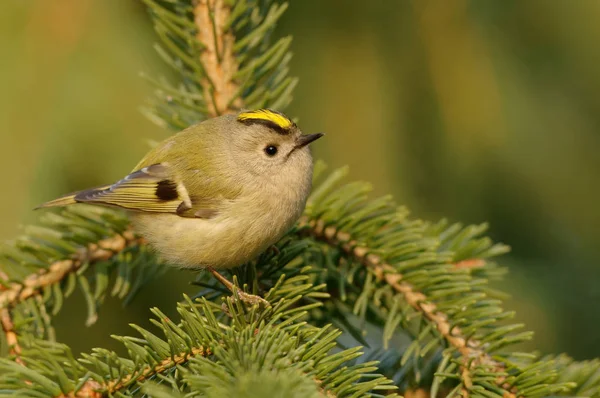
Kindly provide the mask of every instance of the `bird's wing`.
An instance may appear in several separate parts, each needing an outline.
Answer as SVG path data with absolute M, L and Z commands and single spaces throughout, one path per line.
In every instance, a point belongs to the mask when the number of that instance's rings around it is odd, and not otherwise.
M 74 203 L 84 203 L 97 204 L 120 207 L 130 210 L 137 211 L 177 214 L 186 217 L 210 218 L 215 216 L 218 211 L 215 200 L 203 200 L 199 197 L 198 203 L 193 204 L 186 187 L 165 163 L 149 165 L 133 172 L 121 180 L 111 185 L 77 192 L 46 203 L 39 207 L 61 206 Z

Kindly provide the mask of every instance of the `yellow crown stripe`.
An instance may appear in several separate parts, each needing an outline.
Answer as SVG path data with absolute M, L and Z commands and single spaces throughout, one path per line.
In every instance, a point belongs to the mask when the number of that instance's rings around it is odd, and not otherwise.
M 242 122 L 246 121 L 255 120 L 262 120 L 269 121 L 273 123 L 283 129 L 287 130 L 293 126 L 293 122 L 285 116 L 281 114 L 271 110 L 267 109 L 260 109 L 258 110 L 250 111 L 241 113 L 238 115 L 237 120 Z

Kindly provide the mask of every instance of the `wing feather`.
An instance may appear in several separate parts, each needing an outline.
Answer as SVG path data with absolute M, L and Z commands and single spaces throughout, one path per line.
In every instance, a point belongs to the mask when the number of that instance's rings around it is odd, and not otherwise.
M 190 200 L 185 188 L 169 170 L 168 166 L 161 164 L 156 164 L 141 169 L 130 174 L 121 180 L 107 188 L 83 191 L 75 195 L 74 199 L 76 202 L 105 204 L 121 207 L 132 210 L 153 212 L 176 213 L 181 204 Z
M 62 206 L 74 203 L 87 203 L 114 206 L 136 211 L 182 214 L 192 208 L 191 200 L 186 188 L 171 171 L 165 163 L 145 167 L 130 174 L 113 185 L 90 189 L 67 195 L 44 204 L 39 207 Z

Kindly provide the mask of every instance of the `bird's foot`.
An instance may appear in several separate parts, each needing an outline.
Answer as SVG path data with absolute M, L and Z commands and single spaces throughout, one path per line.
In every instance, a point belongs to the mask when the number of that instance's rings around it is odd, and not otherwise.
M 257 295 L 254 295 L 243 292 L 241 289 L 237 289 L 233 296 L 230 296 L 231 299 L 237 301 L 238 299 L 246 304 L 252 306 L 256 305 L 261 306 L 264 308 L 270 307 L 270 303 L 268 301 Z M 223 302 L 220 307 L 227 316 L 232 317 L 227 303 Z
M 268 301 L 257 295 L 250 294 L 243 291 L 211 267 L 208 267 L 208 269 L 218 281 L 234 294 L 234 297 L 237 297 L 241 301 L 247 304 L 252 306 L 258 304 L 269 308 L 270 304 Z
M 236 294 L 241 301 L 251 306 L 257 305 L 261 305 L 265 307 L 269 307 L 271 305 L 268 301 L 257 295 L 250 294 L 243 291 L 237 287 L 235 289 L 234 298 Z

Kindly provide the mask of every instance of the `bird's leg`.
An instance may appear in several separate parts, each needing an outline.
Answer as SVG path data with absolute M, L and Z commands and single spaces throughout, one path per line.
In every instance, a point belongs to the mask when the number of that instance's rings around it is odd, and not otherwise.
M 240 288 L 236 286 L 226 278 L 221 275 L 221 274 L 211 267 L 207 267 L 208 271 L 223 285 L 232 292 L 236 292 L 238 297 L 244 302 L 251 305 L 258 304 L 262 304 L 265 306 L 270 306 L 269 302 L 265 300 L 261 297 L 257 295 L 254 295 L 243 292 Z

